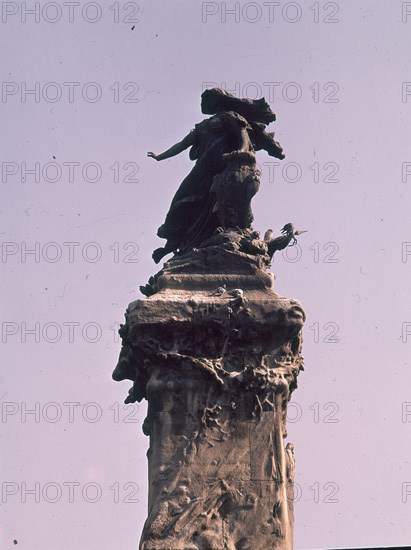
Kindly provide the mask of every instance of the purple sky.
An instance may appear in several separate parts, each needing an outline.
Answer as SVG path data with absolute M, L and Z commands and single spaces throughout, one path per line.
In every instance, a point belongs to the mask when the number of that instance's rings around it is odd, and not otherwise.
M 129 302 L 142 297 L 137 288 L 159 269 L 151 260 L 151 251 L 162 243 L 155 235 L 178 185 L 192 167 L 187 154 L 159 163 L 145 157 L 147 151 L 161 152 L 180 139 L 201 119 L 200 96 L 206 83 L 226 84 L 227 90 L 254 98 L 265 94 L 278 118 L 272 127 L 287 156 L 281 163 L 261 152 L 257 158 L 263 172 L 260 193 L 254 198 L 255 229 L 279 231 L 287 221 L 307 231 L 287 257 L 277 256 L 273 266 L 278 294 L 300 299 L 308 315 L 303 339 L 306 364 L 289 413 L 288 440 L 295 444 L 297 489 L 295 549 L 409 544 L 410 538 L 411 483 L 410 452 L 411 393 L 408 373 L 411 339 L 410 282 L 411 250 L 410 193 L 411 175 L 411 68 L 410 53 L 411 3 L 388 0 L 321 2 L 238 2 L 240 12 L 224 14 L 222 2 L 140 0 L 136 3 L 81 3 L 80 7 L 41 2 L 38 16 L 23 14 L 21 2 L 3 2 L 1 42 L 2 198 L 2 356 L 2 521 L 1 548 L 39 550 L 51 547 L 61 550 L 136 550 L 146 513 L 147 485 L 146 453 L 148 441 L 141 431 L 146 406 L 122 408 L 130 384 L 110 380 L 121 347 L 115 332 Z M 37 407 L 37 415 L 24 413 Z M 226 2 L 228 11 L 236 2 Z

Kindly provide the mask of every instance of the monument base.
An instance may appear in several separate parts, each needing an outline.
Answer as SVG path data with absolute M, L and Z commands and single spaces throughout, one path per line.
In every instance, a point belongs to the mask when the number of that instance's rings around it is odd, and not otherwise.
M 132 302 L 126 312 L 126 324 L 119 330 L 124 344 L 113 376 L 115 380 L 131 379 L 134 383 L 126 402 L 148 399 L 148 413 L 142 429 L 151 438 L 148 454 L 149 472 L 149 492 L 148 515 L 140 542 L 141 550 L 259 550 L 292 548 L 294 455 L 292 444 L 285 446 L 287 405 L 303 364 L 301 353 L 301 330 L 305 316 L 299 302 L 280 297 L 274 291 L 273 277 L 265 271 L 269 262 L 262 242 L 252 230 L 227 230 L 218 232 L 199 249 L 173 258 L 149 284 L 152 294 L 148 299 Z

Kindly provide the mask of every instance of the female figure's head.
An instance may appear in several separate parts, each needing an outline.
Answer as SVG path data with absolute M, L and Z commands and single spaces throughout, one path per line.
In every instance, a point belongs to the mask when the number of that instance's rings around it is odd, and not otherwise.
M 235 111 L 250 122 L 259 122 L 267 125 L 271 122 L 275 121 L 276 118 L 269 105 L 264 98 L 254 100 L 246 98 L 237 98 L 220 88 L 206 89 L 201 96 L 201 109 L 204 114 L 216 114 L 222 111 Z

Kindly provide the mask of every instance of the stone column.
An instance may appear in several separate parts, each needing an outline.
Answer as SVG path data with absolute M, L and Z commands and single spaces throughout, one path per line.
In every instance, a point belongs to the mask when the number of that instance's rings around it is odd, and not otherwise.
M 261 249 L 262 243 L 251 230 L 239 231 L 222 230 L 203 248 L 169 261 L 153 282 L 155 294 L 146 299 L 133 302 L 126 312 L 126 324 L 119 330 L 124 344 L 113 377 L 117 380 L 128 378 L 135 381 L 126 402 L 148 399 L 148 414 L 142 430 L 151 437 L 148 458 L 149 480 L 148 515 L 140 542 L 141 550 L 250 550 L 291 549 L 293 533 L 293 495 L 294 457 L 292 444 L 285 446 L 287 405 L 302 367 L 301 336 L 304 313 L 298 302 L 277 296 L 273 288 L 273 277 L 266 272 L 260 256 L 248 253 L 255 247 Z

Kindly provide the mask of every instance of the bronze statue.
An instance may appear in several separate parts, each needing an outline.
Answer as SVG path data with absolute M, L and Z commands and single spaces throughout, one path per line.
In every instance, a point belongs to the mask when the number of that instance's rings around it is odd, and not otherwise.
M 275 115 L 264 98 L 254 100 L 237 98 L 219 88 L 203 91 L 201 105 L 202 113 L 214 115 L 195 125 L 194 129 L 178 143 L 159 155 L 149 152 L 148 156 L 158 161 L 172 157 L 190 147 L 190 159 L 196 161 L 195 166 L 181 184 L 174 197 L 164 223 L 158 230 L 158 236 L 167 240 L 165 247 L 156 249 L 153 253 L 153 259 L 157 263 L 168 253 L 187 250 L 198 245 L 212 234 L 216 228 L 230 222 L 234 217 L 224 215 L 217 205 L 218 199 L 213 183 L 214 177 L 224 172 L 230 164 L 234 162 L 236 171 L 241 166 L 255 166 L 255 151 L 263 149 L 271 156 L 280 159 L 285 158 L 281 146 L 274 139 L 274 133 L 264 131 L 266 126 L 275 120 Z M 243 216 L 241 224 L 244 229 L 250 226 L 252 215 L 250 210 L 248 215 Z M 249 192 L 245 200 L 250 200 L 258 188 L 259 180 L 254 184 L 255 190 Z M 258 178 L 254 169 L 254 181 Z

